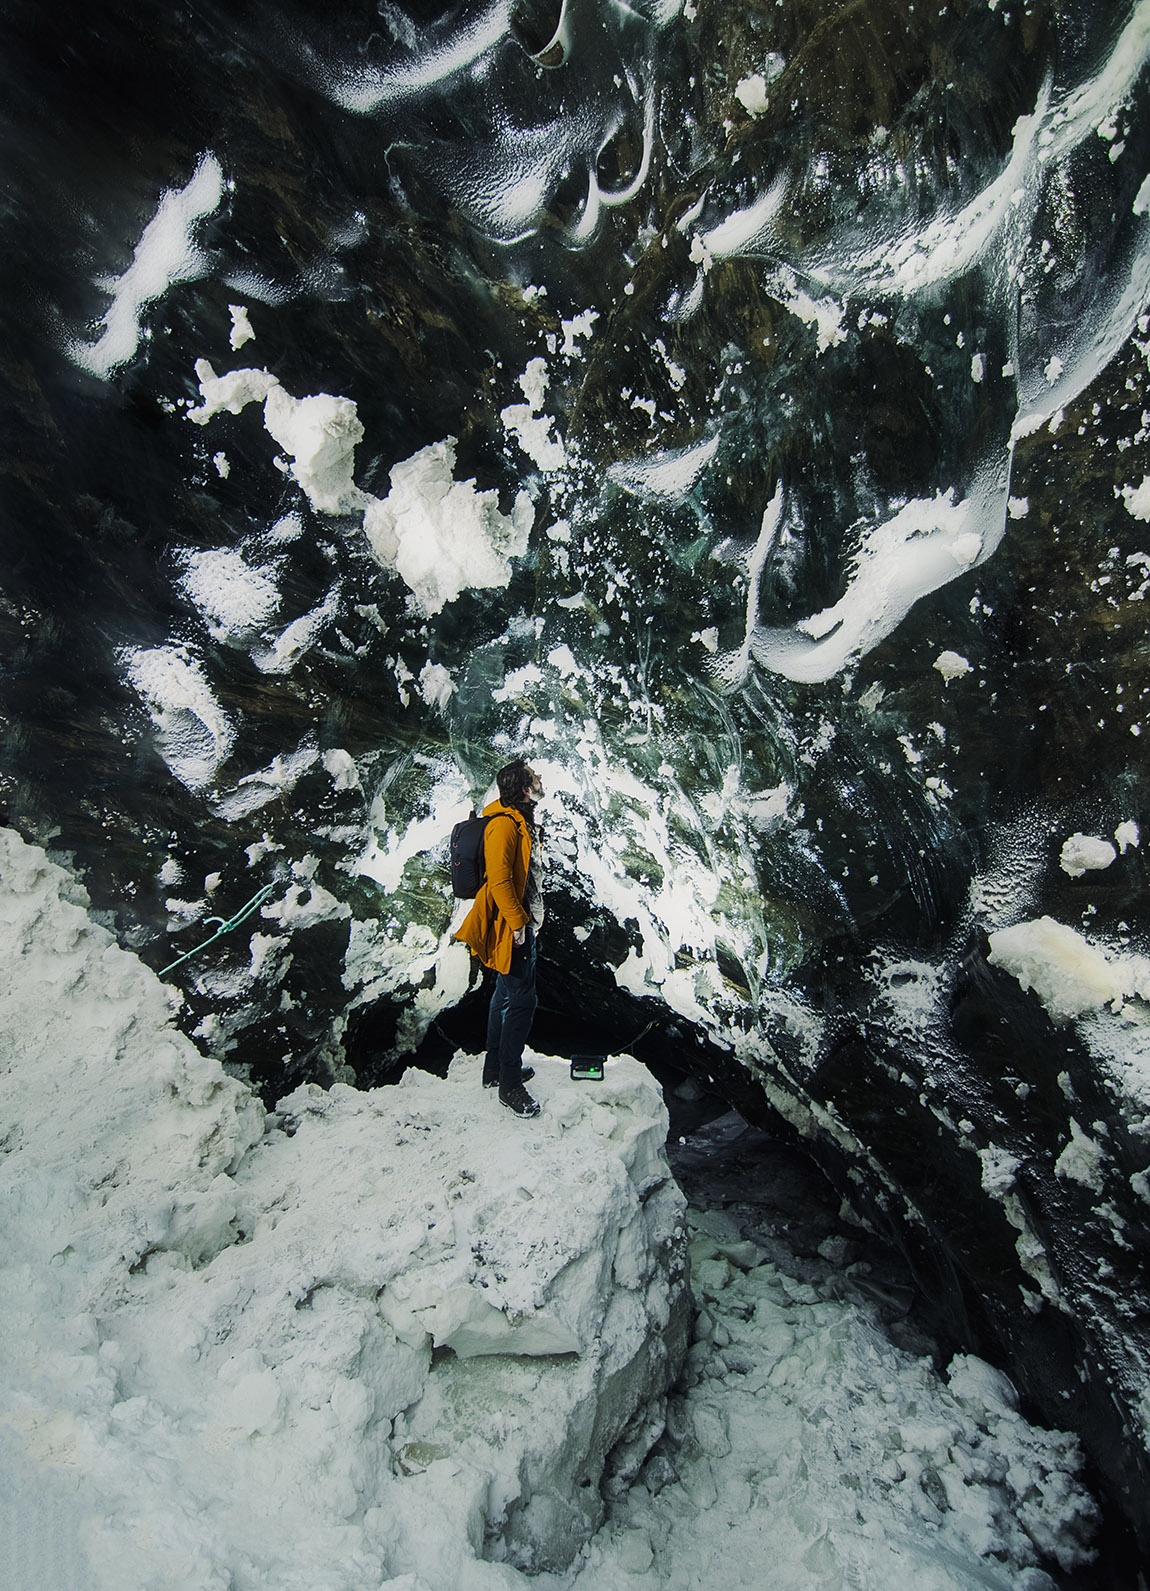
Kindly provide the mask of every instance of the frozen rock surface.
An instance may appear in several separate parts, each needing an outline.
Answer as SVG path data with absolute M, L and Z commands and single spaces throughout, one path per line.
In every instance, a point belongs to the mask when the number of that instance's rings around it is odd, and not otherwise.
M 291 1589 L 501 1587 L 522 1584 L 518 1568 L 561 1567 L 601 1522 L 604 1492 L 634 1473 L 663 1428 L 664 1395 L 683 1361 L 689 1320 L 680 1196 L 662 1153 L 667 1120 L 657 1090 L 636 1062 L 620 1061 L 593 1091 L 537 1058 L 541 1119 L 522 1124 L 480 1087 L 477 1059 L 457 1058 L 446 1081 L 410 1072 L 399 1086 L 367 1092 L 301 1087 L 272 1116 L 172 1027 L 169 995 L 149 971 L 88 918 L 83 890 L 41 851 L 0 830 L 0 956 L 8 974 L 0 1001 L 5 1131 L 0 1193 L 5 1235 L 0 1336 L 7 1451 L 25 1483 L 16 1516 L 25 1537 L 71 1530 L 76 1570 L 66 1586 Z

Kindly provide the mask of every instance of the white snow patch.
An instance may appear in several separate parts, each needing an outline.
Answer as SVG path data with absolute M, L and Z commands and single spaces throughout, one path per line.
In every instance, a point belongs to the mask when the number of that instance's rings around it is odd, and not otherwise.
M 1055 1164 L 1055 1174 L 1065 1179 L 1072 1180 L 1099 1193 L 1103 1191 L 1103 1180 L 1100 1169 L 1106 1157 L 1101 1147 L 1084 1133 L 1073 1117 L 1070 1122 L 1071 1137 Z
M 501 411 L 500 418 L 506 430 L 515 437 L 523 451 L 542 472 L 550 472 L 562 469 L 566 462 L 566 450 L 562 438 L 551 434 L 555 421 L 550 415 L 536 415 L 529 403 L 509 405 Z
M 354 486 L 354 450 L 365 434 L 353 400 L 320 392 L 297 400 L 277 383 L 268 393 L 264 409 L 264 423 L 269 434 L 291 459 L 290 472 L 317 511 L 332 515 L 350 513 L 366 506 L 367 497 Z
M 1114 846 L 1101 838 L 1077 832 L 1064 841 L 1060 855 L 1060 867 L 1071 878 L 1081 877 L 1086 871 L 1105 870 L 1115 861 L 1117 853 Z
M 885 522 L 864 533 L 845 594 L 834 606 L 799 622 L 791 632 L 757 627 L 757 573 L 753 569 L 747 616 L 756 615 L 741 656 L 731 660 L 726 670 L 732 680 L 743 676 L 748 648 L 766 668 L 796 681 L 815 683 L 827 680 L 893 632 L 914 603 L 984 560 L 1002 539 L 1004 494 L 993 474 L 986 475 L 965 499 L 955 502 L 953 492 L 907 503 Z
M 971 671 L 971 666 L 968 660 L 964 657 L 951 650 L 945 650 L 939 654 L 932 666 L 942 675 L 945 684 L 949 684 L 953 679 L 961 677 Z
M 264 402 L 272 388 L 278 385 L 278 379 L 264 369 L 242 368 L 216 376 L 212 365 L 204 358 L 195 362 L 195 371 L 199 382 L 201 401 L 199 406 L 187 410 L 186 418 L 196 424 L 203 426 L 217 414 L 224 411 L 237 414 L 251 402 Z
M 194 366 L 201 390 L 201 405 L 186 412 L 188 420 L 203 426 L 222 410 L 237 414 L 251 402 L 264 402 L 264 428 L 291 460 L 286 467 L 318 512 L 335 515 L 361 511 L 371 500 L 356 488 L 353 478 L 355 448 L 365 435 L 353 400 L 323 392 L 296 399 L 267 370 L 244 368 L 217 377 L 209 361 L 199 358 Z
M 232 322 L 229 338 L 230 344 L 233 350 L 237 350 L 255 337 L 255 332 L 251 326 L 247 306 L 229 305 L 229 311 Z
M 165 190 L 155 215 L 145 228 L 128 269 L 108 286 L 113 300 L 103 318 L 103 332 L 93 345 L 74 340 L 68 351 L 75 363 L 103 379 L 135 355 L 141 335 L 141 322 L 144 310 L 177 282 L 198 279 L 208 270 L 208 258 L 195 241 L 195 227 L 220 206 L 224 189 L 223 170 L 213 153 L 204 153 L 185 188 Z
M 334 787 L 338 791 L 360 788 L 359 774 L 354 760 L 346 750 L 339 748 L 331 748 L 322 753 L 322 764 L 332 778 Z
M 741 256 L 759 249 L 773 233 L 776 218 L 783 204 L 789 183 L 789 176 L 784 174 L 750 206 L 733 213 L 716 226 L 696 239 L 700 247 L 700 257 L 696 262 L 709 264 L 718 259 Z M 796 301 L 800 296 L 809 307 L 812 301 L 799 293 L 794 275 L 784 269 L 784 278 Z M 803 319 L 812 318 L 804 313 Z
M 237 551 L 229 549 L 212 549 L 187 554 L 181 586 L 204 619 L 213 638 L 222 641 L 241 640 L 264 627 L 276 612 L 280 601 L 279 593 L 268 572 L 251 567 Z
M 634 494 L 673 498 L 683 496 L 690 490 L 717 453 L 720 437 L 716 435 L 702 442 L 680 450 L 659 452 L 648 459 L 627 460 L 608 466 L 608 478 Z
M 753 116 L 761 115 L 767 109 L 766 78 L 760 73 L 755 73 L 740 81 L 735 88 L 735 96 L 747 112 Z
M 995 1145 L 977 1151 L 982 1164 L 981 1179 L 984 1190 L 993 1197 L 1009 1192 L 1013 1187 L 1021 1163 L 1017 1157 Z
M 231 751 L 236 732 L 232 722 L 217 703 L 199 660 L 179 646 L 135 650 L 124 655 L 129 682 L 145 702 L 154 727 L 157 747 L 174 776 L 190 790 L 199 791 L 211 784 L 217 771 Z
M 288 672 L 313 645 L 324 626 L 338 614 L 341 588 L 335 586 L 320 605 L 290 622 L 282 632 L 267 644 L 257 644 L 252 650 L 252 658 L 262 673 L 275 674 Z
M 1150 476 L 1144 476 L 1140 484 L 1136 486 L 1124 485 L 1121 489 L 1121 494 L 1128 512 L 1134 517 L 1145 522 L 1150 520 Z
M 1120 824 L 1115 831 L 1115 839 L 1118 844 L 1120 852 L 1124 855 L 1128 847 L 1137 848 L 1140 843 L 1140 833 L 1138 824 L 1130 819 Z
M 299 779 L 319 758 L 318 750 L 310 737 L 293 752 L 276 755 L 267 766 L 240 778 L 234 788 L 219 795 L 214 805 L 217 812 L 232 821 L 246 816 L 293 789 Z
M 1071 928 L 1047 916 L 990 933 L 990 962 L 1016 977 L 1024 990 L 1033 989 L 1056 1022 L 1086 1015 L 1105 1005 L 1119 1005 L 1127 997 L 1150 998 L 1150 959 L 1136 955 L 1108 954 Z
M 445 666 L 427 661 L 419 674 L 419 687 L 422 698 L 429 705 L 444 710 L 456 688 L 450 672 Z
M 454 481 L 455 438 L 449 438 L 426 447 L 390 470 L 391 488 L 386 499 L 371 501 L 364 516 L 364 531 L 378 562 L 402 575 L 421 611 L 431 617 L 466 590 L 505 587 L 511 576 L 511 559 L 526 554 L 534 512 L 527 492 L 520 491 L 510 517 L 499 512 L 497 490 L 477 491 L 475 481 Z

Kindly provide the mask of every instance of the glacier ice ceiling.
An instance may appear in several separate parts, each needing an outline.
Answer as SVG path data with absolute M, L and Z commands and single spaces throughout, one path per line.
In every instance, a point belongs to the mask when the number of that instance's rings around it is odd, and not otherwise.
M 1150 1197 L 1150 954 L 1144 903 L 1150 555 L 1150 6 L 1007 0 L 605 4 L 589 0 L 312 6 L 185 4 L 4 9 L 3 575 L 0 603 L 3 818 L 80 871 L 107 925 L 182 991 L 185 1030 L 272 1102 L 306 1081 L 374 1084 L 480 1030 L 467 954 L 451 941 L 444 840 L 505 759 L 526 751 L 545 783 L 550 918 L 541 946 L 542 1034 L 612 1043 L 656 1024 L 636 1053 L 673 1078 L 695 1073 L 745 1112 L 800 1139 L 855 1207 L 906 1251 L 954 1341 L 1005 1363 L 1046 1421 L 1079 1430 L 1098 1476 L 1145 1542 L 1150 1535 L 1146 1247 Z

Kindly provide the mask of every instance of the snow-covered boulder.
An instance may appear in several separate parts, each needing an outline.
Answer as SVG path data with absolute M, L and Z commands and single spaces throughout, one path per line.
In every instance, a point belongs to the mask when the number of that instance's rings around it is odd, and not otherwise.
M 411 1072 L 394 1089 L 300 1088 L 272 1116 L 172 1027 L 168 990 L 86 915 L 83 890 L 39 850 L 0 830 L 0 1027 L 5 1153 L 0 1162 L 0 1370 L 11 1470 L 23 1479 L 19 1520 L 25 1543 L 63 1534 L 75 1543 L 77 1586 L 202 1591 L 241 1584 L 293 1591 L 524 1586 L 520 1570 L 562 1566 L 603 1520 L 603 1494 L 636 1471 L 662 1430 L 664 1397 L 683 1360 L 690 1318 L 680 1197 L 662 1153 L 667 1121 L 657 1089 L 636 1062 L 616 1062 L 602 1085 L 571 1083 L 564 1066 L 536 1057 L 542 1117 L 523 1123 L 480 1086 L 479 1061 L 459 1056 L 445 1081 Z

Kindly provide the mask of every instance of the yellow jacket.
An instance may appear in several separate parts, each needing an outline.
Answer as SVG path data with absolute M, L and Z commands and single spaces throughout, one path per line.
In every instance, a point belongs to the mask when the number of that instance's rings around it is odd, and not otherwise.
M 523 906 L 530 865 L 531 839 L 526 820 L 520 811 L 497 800 L 484 807 L 483 816 L 493 818 L 484 831 L 484 853 L 486 876 L 471 910 L 454 934 L 487 966 L 500 973 L 509 973 L 511 965 L 514 933 L 531 921 Z

